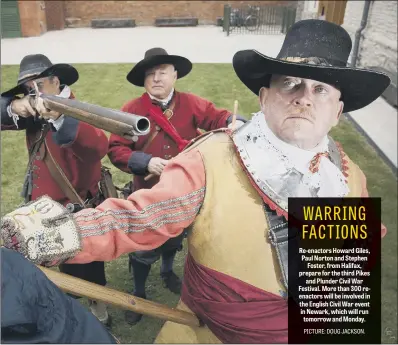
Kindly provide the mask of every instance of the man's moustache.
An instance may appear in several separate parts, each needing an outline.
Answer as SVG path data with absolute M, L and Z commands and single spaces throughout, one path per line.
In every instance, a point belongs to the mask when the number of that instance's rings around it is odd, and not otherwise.
M 305 107 L 294 107 L 293 109 L 289 109 L 287 113 L 288 115 L 288 117 L 297 117 L 307 119 L 313 121 L 314 119 L 314 117 L 311 111 Z

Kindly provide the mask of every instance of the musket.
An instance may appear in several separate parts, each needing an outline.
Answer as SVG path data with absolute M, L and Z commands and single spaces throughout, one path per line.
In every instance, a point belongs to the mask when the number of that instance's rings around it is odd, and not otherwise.
M 33 108 L 36 108 L 37 103 L 41 98 L 44 105 L 48 110 L 52 110 L 71 117 L 96 127 L 133 141 L 138 141 L 138 136 L 142 136 L 148 134 L 150 130 L 150 121 L 145 117 L 121 111 L 79 101 L 75 99 L 68 99 L 53 95 L 42 94 L 38 95 L 36 92 L 36 96 L 31 97 L 31 104 Z

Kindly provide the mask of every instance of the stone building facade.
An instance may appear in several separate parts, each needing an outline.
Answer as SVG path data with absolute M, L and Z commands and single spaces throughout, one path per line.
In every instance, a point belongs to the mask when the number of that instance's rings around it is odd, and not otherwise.
M 366 27 L 362 32 L 356 66 L 363 67 L 381 67 L 390 72 L 397 73 L 397 1 L 371 1 Z M 354 44 L 356 31 L 359 29 L 361 22 L 365 1 L 348 1 L 345 13 L 343 26 L 349 33 Z
M 308 19 L 317 19 L 319 15 L 318 14 L 319 1 L 315 0 L 307 0 L 303 1 L 297 1 L 297 6 L 296 21 Z

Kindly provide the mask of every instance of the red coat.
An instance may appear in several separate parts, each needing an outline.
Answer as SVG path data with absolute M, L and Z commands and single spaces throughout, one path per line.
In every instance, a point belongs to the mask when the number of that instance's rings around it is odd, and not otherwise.
M 111 161 L 116 167 L 125 172 L 135 175 L 134 182 L 134 189 L 149 188 L 153 186 L 159 181 L 159 177 L 154 177 L 148 181 L 144 181 L 144 176 L 147 175 L 147 166 L 151 157 L 159 157 L 165 159 L 170 159 L 174 157 L 179 153 L 177 145 L 162 129 L 158 134 L 146 150 L 142 152 L 143 147 L 153 131 L 156 131 L 156 125 L 142 103 L 141 97 L 130 101 L 122 107 L 122 111 L 146 117 L 150 120 L 151 126 L 151 130 L 149 134 L 145 136 L 141 136 L 136 143 L 116 135 L 112 134 L 109 140 L 109 148 L 108 155 Z M 231 114 L 228 110 L 215 108 L 214 104 L 207 100 L 192 94 L 180 92 L 175 92 L 174 99 L 175 104 L 173 110 L 174 114 L 170 120 L 171 123 L 183 139 L 190 140 L 194 138 L 198 135 L 197 128 L 209 131 L 227 126 L 227 121 Z
M 108 147 L 108 139 L 103 131 L 83 122 L 81 122 L 70 117 L 65 117 L 62 127 L 57 131 L 49 131 L 46 137 L 47 143 L 52 155 L 67 177 L 82 199 L 86 200 L 88 196 L 88 191 L 94 197 L 98 191 L 98 183 L 101 177 L 101 159 L 106 155 Z M 33 181 L 32 200 L 33 200 L 43 195 L 47 195 L 64 205 L 70 202 L 56 183 L 51 176 L 49 170 L 43 161 L 41 155 L 36 155 L 33 165 Z M 2 113 L 1 120 L 1 130 L 19 130 L 26 129 L 26 142 L 29 149 L 36 133 L 40 126 L 32 117 L 19 119 L 17 128 L 7 114 Z M 21 180 L 21 190 L 23 182 Z

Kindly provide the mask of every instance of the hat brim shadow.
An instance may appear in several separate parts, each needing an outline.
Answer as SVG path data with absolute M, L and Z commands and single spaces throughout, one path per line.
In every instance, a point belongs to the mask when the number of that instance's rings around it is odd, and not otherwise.
M 270 87 L 271 75 L 283 75 L 315 80 L 334 86 L 339 89 L 342 95 L 341 99 L 344 103 L 344 107 L 343 112 L 348 112 L 360 109 L 370 104 L 381 95 L 390 83 L 390 78 L 386 75 L 380 72 L 354 68 L 315 65 L 285 61 L 268 57 L 255 50 L 244 50 L 236 53 L 233 58 L 233 67 L 238 77 L 255 95 L 259 95 L 259 92 L 262 87 Z
M 14 96 L 25 93 L 24 84 L 29 81 L 46 77 L 53 76 L 58 76 L 61 85 L 66 85 L 70 86 L 76 82 L 79 78 L 78 71 L 72 66 L 68 64 L 55 64 L 50 67 L 42 72 L 35 75 L 24 78 L 18 81 L 18 85 L 11 89 L 1 94 L 1 96 L 9 97 Z
M 155 55 L 140 61 L 136 64 L 128 74 L 126 78 L 132 84 L 140 87 L 144 86 L 145 76 L 145 72 L 149 69 L 158 65 L 166 64 L 170 64 L 174 66 L 177 71 L 177 79 L 180 79 L 184 77 L 189 74 L 192 69 L 192 64 L 187 58 L 179 56 L 173 55 Z

